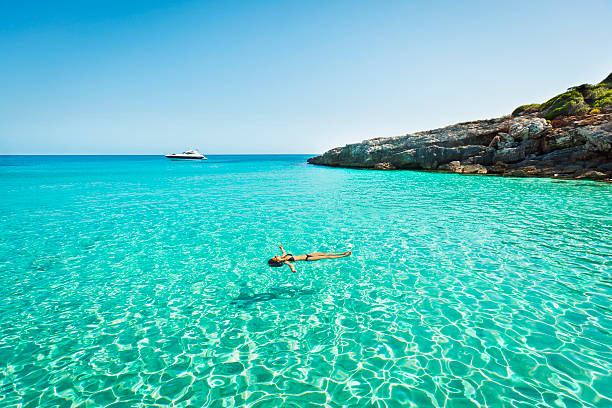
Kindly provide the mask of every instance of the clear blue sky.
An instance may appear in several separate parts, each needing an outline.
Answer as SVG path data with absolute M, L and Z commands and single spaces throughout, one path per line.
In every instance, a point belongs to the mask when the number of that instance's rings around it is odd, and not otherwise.
M 0 1 L 0 154 L 34 153 L 55 154 L 162 154 L 195 145 L 205 153 L 319 153 L 329 148 L 374 137 L 397 135 L 459 122 L 507 114 L 520 104 L 543 101 L 575 84 L 600 82 L 612 69 L 612 4 L 611 0 L 535 2 L 379 1 L 97 1 L 26 1 Z

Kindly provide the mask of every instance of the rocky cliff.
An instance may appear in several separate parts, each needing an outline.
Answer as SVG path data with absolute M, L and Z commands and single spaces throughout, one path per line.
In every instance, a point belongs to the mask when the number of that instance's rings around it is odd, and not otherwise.
M 528 105 L 529 109 L 516 109 L 512 116 L 462 123 L 442 128 L 394 137 L 373 139 L 332 149 L 322 155 L 308 159 L 308 163 L 321 165 L 388 170 L 399 169 L 415 169 L 444 171 L 462 173 L 497 174 L 507 176 L 527 176 L 594 179 L 612 181 L 612 106 L 606 103 L 611 94 L 608 78 L 598 85 L 583 85 L 567 90 L 571 95 L 562 94 L 540 105 Z M 596 92 L 597 98 L 584 98 L 576 103 L 576 93 L 580 94 L 579 88 L 587 92 Z M 567 116 L 575 111 L 579 115 Z M 556 98 L 556 102 L 548 103 Z M 591 105 L 598 103 L 596 108 Z M 555 109 L 556 114 L 550 114 Z

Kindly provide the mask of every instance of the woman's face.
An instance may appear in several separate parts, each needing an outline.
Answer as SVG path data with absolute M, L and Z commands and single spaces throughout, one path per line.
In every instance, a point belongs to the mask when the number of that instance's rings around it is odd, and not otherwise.
M 277 256 L 279 255 L 275 256 L 271 259 L 274 260 L 276 262 L 280 262 L 282 258 L 280 257 L 282 256 Z

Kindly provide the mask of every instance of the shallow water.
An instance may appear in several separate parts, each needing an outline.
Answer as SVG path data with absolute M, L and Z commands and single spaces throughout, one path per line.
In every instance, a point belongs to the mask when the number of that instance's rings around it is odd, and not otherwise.
M 0 406 L 119 406 L 158 405 L 229 407 L 387 407 L 612 406 L 612 185 L 591 182 L 555 183 L 548 179 L 516 179 L 417 172 L 379 172 L 306 166 L 304 156 L 214 156 L 205 162 L 173 162 L 157 157 L 4 157 L 0 158 Z M 351 258 L 296 263 L 297 275 L 285 268 L 268 268 L 266 259 L 278 252 L 279 242 L 291 253 L 353 250 Z

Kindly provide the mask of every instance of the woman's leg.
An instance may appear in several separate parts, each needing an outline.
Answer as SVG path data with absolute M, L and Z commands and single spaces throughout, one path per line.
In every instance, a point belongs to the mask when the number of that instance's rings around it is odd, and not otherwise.
M 345 251 L 347 252 L 337 253 L 313 253 L 307 254 L 310 256 L 329 256 L 344 255 L 349 253 L 351 251 Z
M 326 255 L 328 254 L 322 255 L 318 255 L 310 254 L 308 258 L 308 261 L 314 261 L 324 259 L 332 259 L 346 257 L 350 255 L 350 253 L 343 253 L 345 254 L 335 255 Z

